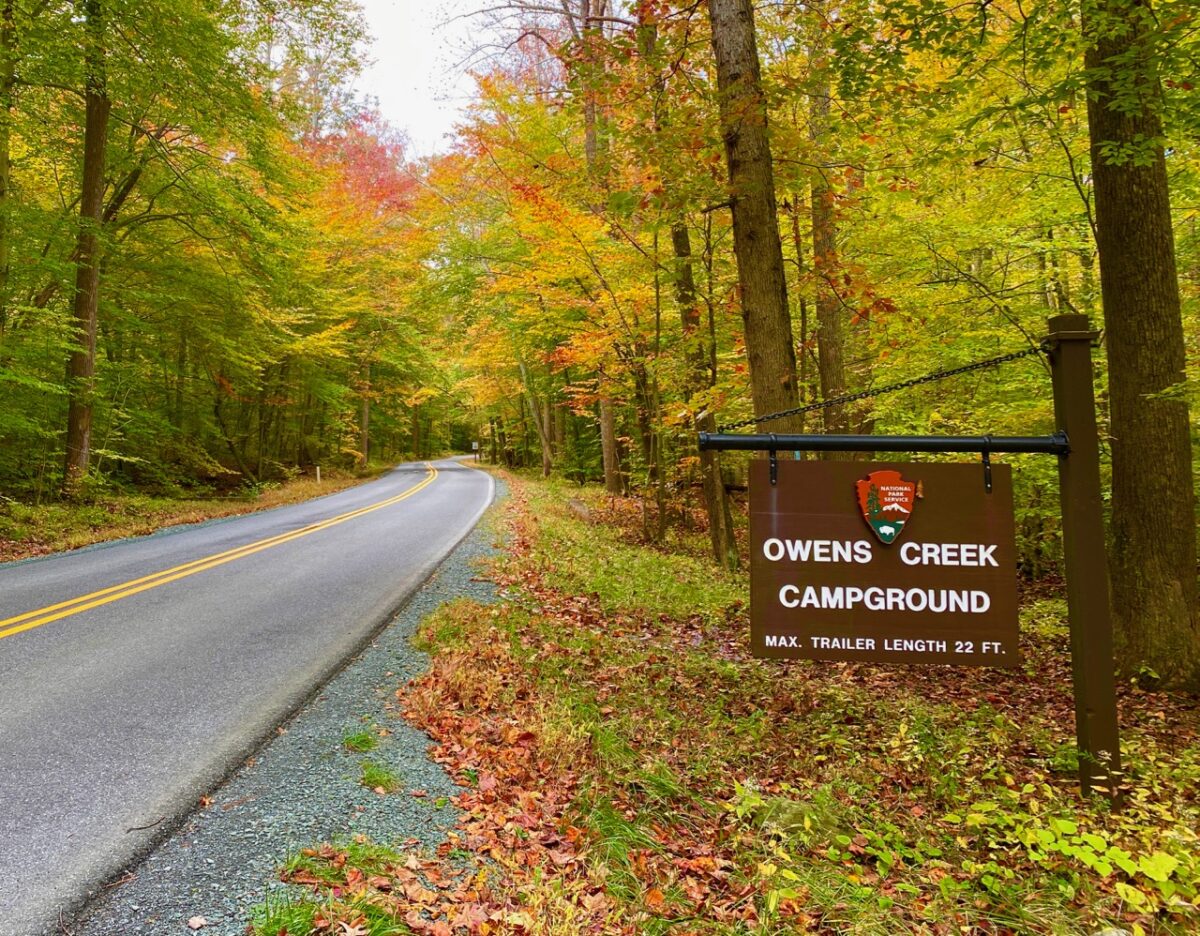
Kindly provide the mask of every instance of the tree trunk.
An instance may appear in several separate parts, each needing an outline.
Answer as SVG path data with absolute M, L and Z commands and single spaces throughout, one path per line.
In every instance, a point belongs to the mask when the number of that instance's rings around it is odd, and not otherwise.
M 1088 109 L 1101 287 L 1108 347 L 1113 472 L 1111 578 L 1117 629 L 1117 657 L 1129 675 L 1148 665 L 1168 686 L 1200 688 L 1200 636 L 1196 621 L 1196 527 L 1188 407 L 1184 393 L 1171 391 L 1185 380 L 1185 351 L 1166 167 L 1162 146 L 1161 91 L 1145 32 L 1153 17 L 1145 0 L 1099 0 L 1085 7 L 1086 65 L 1091 75 Z M 1105 153 L 1125 154 L 1119 163 Z
M 567 435 L 567 411 L 564 405 L 553 406 L 553 432 L 554 450 L 556 455 L 565 451 Z
M 519 362 L 520 375 L 526 391 L 525 396 L 541 451 L 543 477 L 550 477 L 553 464 L 553 452 L 551 442 L 551 417 L 549 401 L 543 407 L 535 393 L 524 362 Z
M 551 456 L 556 457 L 558 453 L 558 447 L 555 436 L 555 407 L 548 397 L 542 407 L 543 423 L 543 433 L 549 446 Z
M 421 456 L 421 432 L 420 409 L 419 404 L 414 404 L 411 408 L 411 441 L 413 457 L 414 460 L 420 460 Z
M 513 451 L 509 446 L 507 434 L 503 421 L 499 421 L 497 433 L 501 455 L 505 467 L 510 469 L 514 467 L 514 455 Z
M 699 308 L 697 304 L 690 238 L 686 223 L 677 222 L 672 225 L 672 244 L 675 261 L 675 294 L 681 318 L 688 372 L 685 395 L 690 401 L 691 395 L 709 386 L 706 342 L 703 338 Z M 724 568 L 737 569 L 738 557 L 728 499 L 721 476 L 719 453 L 705 450 L 700 453 L 700 466 L 705 507 L 708 517 L 711 545 L 715 561 Z M 706 409 L 696 416 L 695 427 L 698 432 L 715 432 L 716 426 L 713 414 Z
M 101 0 L 86 0 L 84 6 L 89 44 L 86 55 L 85 125 L 80 220 L 77 249 L 74 319 L 75 342 L 67 366 L 67 384 L 69 397 L 65 467 L 63 490 L 68 497 L 76 493 L 89 465 L 95 384 L 95 359 L 101 253 L 100 231 L 102 220 L 107 129 L 110 107 L 106 92 L 104 19 Z
M 14 16 L 14 0 L 5 0 L 0 10 L 0 339 L 4 337 L 9 315 L 9 283 L 12 231 L 11 175 L 11 144 L 15 102 L 17 43 Z
M 795 356 L 778 224 L 771 152 L 768 138 L 766 104 L 761 82 L 751 0 L 707 0 L 718 78 L 721 129 L 726 151 L 734 237 L 753 402 L 756 416 L 795 407 L 798 400 Z M 773 420 L 766 428 L 780 432 L 796 431 L 796 418 Z
M 797 271 L 797 293 L 800 318 L 799 327 L 799 351 L 798 374 L 799 401 L 803 406 L 811 397 L 811 389 L 809 381 L 809 316 L 807 299 L 804 294 L 806 274 L 804 244 L 800 225 L 801 205 L 798 198 L 793 198 L 790 207 L 793 245 L 796 257 Z M 803 413 L 799 417 L 798 431 L 804 433 L 806 420 Z M 785 209 L 789 207 L 785 202 Z
M 846 389 L 845 370 L 845 341 L 842 304 L 834 286 L 838 270 L 837 239 L 834 190 L 824 172 L 818 169 L 812 176 L 812 210 L 813 265 L 816 281 L 818 368 L 822 397 L 827 400 L 844 394 Z M 815 143 L 827 133 L 830 105 L 830 91 L 827 77 L 822 77 L 817 86 L 810 109 L 810 135 Z M 845 433 L 849 431 L 849 418 L 845 405 L 837 405 L 823 410 L 825 432 L 830 433 Z
M 553 462 L 553 456 L 550 439 L 547 430 L 547 413 L 543 412 L 543 408 L 531 391 L 526 394 L 531 417 L 540 446 L 542 462 L 542 476 L 547 479 L 552 472 Z
M 361 392 L 360 428 L 360 466 L 366 468 L 369 463 L 370 449 L 370 418 L 371 396 L 371 372 L 370 365 L 366 364 Z
M 620 494 L 622 490 L 617 446 L 615 418 L 611 399 L 602 395 L 599 400 L 601 440 L 604 477 L 606 491 L 611 494 Z

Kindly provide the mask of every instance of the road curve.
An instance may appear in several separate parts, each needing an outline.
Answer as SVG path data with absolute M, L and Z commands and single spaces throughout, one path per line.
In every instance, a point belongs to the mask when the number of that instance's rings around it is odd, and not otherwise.
M 58 930 L 57 921 L 155 842 L 370 637 L 476 523 L 494 496 L 491 476 L 454 461 L 401 465 L 377 481 L 301 504 L 23 562 L 0 564 L 0 936 L 36 936 Z

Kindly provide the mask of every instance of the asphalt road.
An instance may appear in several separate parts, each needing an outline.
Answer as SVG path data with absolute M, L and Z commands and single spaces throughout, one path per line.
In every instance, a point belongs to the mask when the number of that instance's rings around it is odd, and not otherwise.
M 491 476 L 452 461 L 401 466 L 375 482 L 302 504 L 24 562 L 0 564 L 0 936 L 36 936 L 59 931 L 57 922 L 152 845 L 369 639 L 473 526 L 493 497 Z

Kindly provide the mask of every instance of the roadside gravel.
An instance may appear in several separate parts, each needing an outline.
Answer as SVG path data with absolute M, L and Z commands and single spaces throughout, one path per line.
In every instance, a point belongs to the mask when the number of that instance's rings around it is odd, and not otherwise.
M 428 658 L 411 647 L 410 639 L 420 621 L 446 601 L 465 596 L 487 602 L 496 596 L 491 582 L 477 581 L 480 560 L 494 555 L 493 508 L 372 643 L 286 724 L 273 739 L 222 785 L 174 833 L 87 906 L 73 925 L 65 925 L 61 932 L 75 936 L 158 936 L 189 933 L 188 920 L 203 916 L 206 936 L 244 935 L 252 907 L 289 889 L 278 881 L 278 870 L 286 856 L 303 847 L 362 834 L 379 843 L 427 850 L 436 847 L 458 818 L 455 808 L 444 800 L 459 791 L 441 767 L 427 758 L 428 737 L 398 718 L 392 704 L 396 687 L 424 671 Z M 382 796 L 358 783 L 364 759 L 384 765 L 400 779 L 401 790 Z M 345 737 L 377 726 L 390 732 L 372 752 L 350 753 L 342 743 Z M 507 493 L 503 482 L 497 478 L 497 501 Z M 426 791 L 423 797 L 410 796 L 411 791 Z

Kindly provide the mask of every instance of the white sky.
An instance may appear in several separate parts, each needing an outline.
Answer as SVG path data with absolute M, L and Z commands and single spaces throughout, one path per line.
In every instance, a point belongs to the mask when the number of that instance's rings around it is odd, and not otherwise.
M 464 73 L 462 64 L 475 44 L 470 33 L 481 25 L 478 20 L 461 15 L 480 8 L 482 0 L 359 0 L 375 40 L 367 55 L 372 61 L 355 87 L 360 95 L 376 98 L 382 115 L 394 126 L 406 132 L 411 156 L 425 156 L 448 150 L 450 142 L 446 137 L 474 92 L 474 81 Z

